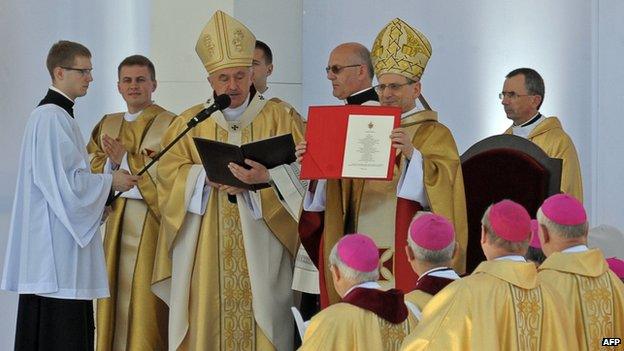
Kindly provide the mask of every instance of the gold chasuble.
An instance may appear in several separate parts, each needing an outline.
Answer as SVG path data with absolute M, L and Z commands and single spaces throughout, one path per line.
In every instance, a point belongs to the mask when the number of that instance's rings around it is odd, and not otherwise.
M 138 188 L 143 200 L 119 198 L 112 205 L 113 210 L 106 222 L 104 238 L 104 245 L 111 297 L 97 300 L 97 350 L 150 350 L 165 349 L 167 345 L 167 306 L 151 292 L 151 281 L 159 229 L 159 213 L 156 187 L 157 183 L 155 164 L 141 178 Z M 91 167 L 94 173 L 102 173 L 108 157 L 102 149 L 102 138 L 105 133 L 113 138 L 118 138 L 127 151 L 126 155 L 130 172 L 135 175 L 151 160 L 150 156 L 159 151 L 161 139 L 172 120 L 174 115 L 155 104 L 148 107 L 133 121 L 125 121 L 123 113 L 106 115 L 94 129 L 87 148 L 90 155 Z
M 536 126 L 528 136 L 528 139 L 541 148 L 549 157 L 562 159 L 563 163 L 562 167 L 561 190 L 562 192 L 573 196 L 582 202 L 583 200 L 583 190 L 579 159 L 574 145 L 568 134 L 564 131 L 558 118 L 553 116 L 547 118 Z M 512 129 L 510 128 L 504 133 L 512 135 Z
M 326 206 L 324 218 L 324 230 L 322 234 L 321 251 L 323 255 L 319 270 L 325 272 L 321 278 L 321 297 L 323 305 L 339 302 L 339 297 L 335 291 L 329 268 L 329 255 L 332 247 L 346 233 L 360 232 L 371 236 L 380 250 L 380 284 L 385 288 L 399 287 L 406 292 L 413 290 L 416 279 L 411 280 L 413 273 L 405 255 L 404 248 L 407 244 L 407 231 L 395 231 L 395 223 L 401 221 L 410 224 L 412 214 L 405 216 L 398 212 L 398 201 L 417 202 L 397 198 L 397 184 L 403 169 L 408 166 L 406 160 L 398 150 L 391 182 L 359 179 L 344 179 L 340 181 L 328 181 L 326 189 Z M 467 226 L 465 197 L 463 179 L 457 147 L 451 133 L 447 127 L 437 121 L 437 111 L 426 110 L 404 117 L 400 122 L 411 136 L 413 145 L 422 155 L 423 183 L 431 211 L 447 218 L 453 223 L 459 247 L 460 256 L 454 267 L 457 272 L 465 271 L 465 253 L 467 242 Z M 323 296 L 327 296 L 328 301 L 324 301 Z
M 209 193 L 204 215 L 199 215 L 186 211 L 197 182 L 205 183 L 205 178 L 197 179 L 203 167 L 192 138 L 197 137 L 238 145 L 292 132 L 296 144 L 303 139 L 303 124 L 301 118 L 293 108 L 277 100 L 266 101 L 258 94 L 251 92 L 251 100 L 241 117 L 228 122 L 220 111 L 193 129 L 183 138 L 161 159 L 158 170 L 160 179 L 159 194 L 162 222 L 152 288 L 170 307 L 169 350 L 290 350 L 293 344 L 293 321 L 290 311 L 292 304 L 292 280 L 293 262 L 298 243 L 297 227 L 295 221 L 280 203 L 274 190 L 270 188 L 236 195 L 236 203 L 229 202 L 227 193 L 208 186 L 204 186 L 204 194 Z M 182 113 L 167 133 L 163 143 L 167 143 L 186 127 L 186 123 L 202 109 L 204 105 L 197 105 Z M 257 219 L 248 207 L 244 195 L 249 195 L 261 208 L 261 218 Z
M 337 303 L 325 309 L 312 318 L 306 332 L 302 346 L 298 351 L 311 351 L 324 350 L 341 351 L 364 350 L 382 350 L 387 351 L 398 350 L 403 339 L 410 332 L 408 319 L 398 324 L 391 323 L 381 318 L 371 311 L 346 303 Z
M 589 251 L 573 253 L 566 253 L 556 252 L 549 256 L 540 266 L 538 276 L 540 284 L 556 289 L 561 293 L 562 299 L 558 303 L 561 309 L 566 308 L 573 311 L 572 326 L 577 335 L 574 344 L 579 346 L 579 350 L 623 350 L 624 346 L 606 348 L 602 347 L 602 339 L 612 337 L 622 338 L 624 334 L 624 284 L 609 268 L 601 252 L 597 249 L 590 249 Z
M 422 320 L 411 334 L 403 341 L 402 350 L 503 350 L 507 351 L 520 350 L 524 351 L 543 350 L 576 350 L 576 342 L 571 333 L 565 333 L 571 330 L 569 322 L 570 314 L 561 303 L 561 296 L 554 290 L 537 284 L 537 273 L 533 263 L 507 261 L 483 261 L 471 275 L 451 283 L 432 298 L 425 307 Z

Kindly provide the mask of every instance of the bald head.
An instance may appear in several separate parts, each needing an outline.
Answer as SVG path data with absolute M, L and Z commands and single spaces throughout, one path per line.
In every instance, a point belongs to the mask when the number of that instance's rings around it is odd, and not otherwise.
M 363 45 L 359 43 L 354 42 L 350 42 L 341 44 L 332 50 L 332 54 L 336 53 L 345 55 L 353 58 L 357 58 L 358 62 L 364 65 L 367 71 L 368 76 L 371 82 L 374 75 L 374 72 L 370 55 L 370 51 Z
M 345 99 L 354 93 L 372 87 L 373 69 L 369 50 L 363 45 L 359 43 L 351 42 L 341 44 L 332 50 L 328 63 L 330 69 L 327 73 L 327 78 L 332 81 L 333 95 L 340 99 Z

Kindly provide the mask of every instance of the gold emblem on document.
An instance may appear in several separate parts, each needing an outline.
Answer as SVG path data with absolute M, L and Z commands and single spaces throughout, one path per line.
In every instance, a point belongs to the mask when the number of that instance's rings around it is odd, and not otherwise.
M 369 122 L 368 127 L 370 129 L 372 129 L 374 126 L 375 125 L 371 122 Z

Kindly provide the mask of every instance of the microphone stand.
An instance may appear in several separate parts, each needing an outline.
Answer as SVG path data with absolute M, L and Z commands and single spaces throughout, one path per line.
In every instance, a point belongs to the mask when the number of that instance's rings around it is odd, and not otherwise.
M 155 163 L 189 131 L 202 121 L 210 117 L 210 115 L 201 120 L 196 117 L 187 122 L 187 127 L 182 132 L 178 134 L 174 140 L 169 143 L 166 147 L 155 155 L 150 162 L 139 171 L 136 175 L 142 175 Z M 120 191 L 113 196 L 108 198 L 105 206 L 109 206 L 118 198 L 119 198 L 124 191 Z

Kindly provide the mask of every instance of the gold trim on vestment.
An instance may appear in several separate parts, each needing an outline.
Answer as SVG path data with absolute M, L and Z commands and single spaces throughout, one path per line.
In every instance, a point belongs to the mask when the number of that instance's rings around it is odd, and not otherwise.
M 158 234 L 159 222 L 153 209 L 157 209 L 156 186 L 147 173 L 141 180 L 138 187 L 144 200 L 119 198 L 112 204 L 112 212 L 107 219 L 104 237 L 104 247 L 108 273 L 111 298 L 98 300 L 97 311 L 97 350 L 122 349 L 132 350 L 141 349 L 164 349 L 167 344 L 167 306 L 150 291 Z M 140 151 L 146 140 L 159 139 L 164 130 L 150 130 L 155 120 L 162 119 L 159 124 L 168 125 L 173 116 L 156 104 L 148 106 L 133 122 L 124 121 L 124 113 L 106 115 L 94 129 L 87 148 L 90 153 L 92 172 L 103 172 L 108 157 L 101 147 L 103 134 L 119 139 L 127 151 L 126 155 L 131 172 L 136 172 L 145 165 L 145 158 Z
M 540 349 L 541 342 L 543 310 L 543 304 L 541 290 L 540 288 L 528 289 L 523 289 L 513 285 L 509 284 L 510 289 L 513 300 L 513 304 L 516 324 L 516 331 L 518 347 L 519 351 L 528 351 Z
M 608 335 L 616 335 L 613 323 L 612 324 L 614 313 L 614 304 L 613 287 L 610 279 L 609 274 L 603 274 L 597 277 L 589 277 L 576 274 L 573 276 L 576 278 L 579 289 L 579 300 L 581 304 L 585 336 L 589 348 L 593 349 L 595 345 L 600 345 L 603 338 Z
M 408 320 L 405 320 L 404 322 L 396 324 L 391 323 L 379 317 L 379 324 L 382 343 L 384 347 L 384 350 L 399 350 L 404 339 L 410 332 L 410 326 Z
M 161 203 L 163 227 L 159 255 L 182 254 L 194 260 L 186 267 L 171 270 L 171 259 L 159 259 L 159 275 L 154 277 L 159 287 L 168 281 L 175 282 L 177 277 L 186 287 L 177 290 L 172 284 L 170 301 L 178 301 L 183 310 L 172 309 L 172 314 L 184 319 L 187 327 L 176 331 L 181 338 L 181 344 L 177 344 L 177 336 L 171 348 L 206 350 L 270 350 L 274 348 L 269 341 L 274 335 L 265 334 L 257 320 L 268 320 L 263 314 L 261 319 L 262 306 L 252 308 L 252 289 L 246 249 L 253 250 L 244 246 L 244 235 L 274 235 L 276 239 L 274 249 L 281 252 L 280 243 L 289 242 L 289 237 L 297 238 L 296 222 L 288 215 L 293 231 L 285 232 L 242 233 L 239 206 L 247 206 L 241 202 L 232 205 L 224 192 L 211 187 L 206 209 L 196 230 L 197 241 L 193 248 L 183 247 L 184 235 L 191 235 L 184 230 L 190 216 L 197 217 L 187 212 L 189 195 L 183 193 L 190 188 L 194 190 L 196 177 L 189 180 L 187 176 L 192 167 L 200 168 L 201 161 L 191 138 L 198 137 L 236 144 L 245 143 L 273 136 L 292 132 L 296 142 L 302 139 L 301 121 L 296 113 L 287 115 L 274 103 L 265 102 L 264 107 L 248 120 L 246 116 L 256 109 L 256 99 L 252 99 L 246 113 L 236 122 L 221 123 L 220 113 L 203 122 L 190 132 L 164 156 L 159 165 L 160 192 L 168 195 L 168 201 Z M 198 105 L 184 112 L 169 130 L 165 141 L 172 139 L 204 105 Z M 276 210 L 266 211 L 264 206 L 272 202 L 264 198 L 264 193 L 274 198 L 274 203 L 279 204 L 276 194 L 272 189 L 264 189 L 259 191 L 262 196 L 262 219 L 254 221 L 268 221 L 266 215 Z M 283 295 L 279 290 L 274 292 L 275 297 Z M 275 325 L 283 325 L 282 321 L 275 321 Z M 280 205 L 278 210 L 288 214 Z M 284 268 L 280 265 L 274 268 L 279 270 Z

